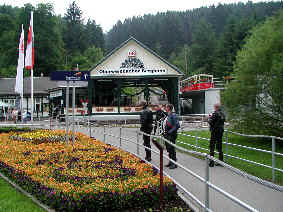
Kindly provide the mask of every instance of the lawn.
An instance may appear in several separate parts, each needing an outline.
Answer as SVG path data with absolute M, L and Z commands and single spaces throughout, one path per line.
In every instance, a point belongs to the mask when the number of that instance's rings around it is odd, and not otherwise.
M 109 211 L 137 211 L 152 208 L 158 208 L 159 198 L 159 172 L 149 164 L 133 155 L 129 153 L 91 138 L 81 133 L 76 132 L 76 141 L 74 146 L 64 144 L 64 130 L 36 130 L 31 132 L 13 132 L 1 134 L 0 141 L 0 171 L 11 179 L 42 202 L 57 211 L 100 211 L 104 210 Z M 181 206 L 186 209 L 189 209 L 178 196 L 176 186 L 169 178 L 165 177 L 164 182 L 165 195 L 164 198 L 167 206 L 173 208 Z M 11 208 L 14 203 L 13 199 L 8 198 L 6 207 Z
M 271 154 L 267 153 L 259 152 L 254 150 L 250 150 L 239 147 L 228 145 L 223 144 L 223 152 L 230 155 L 239 157 L 248 160 L 267 165 L 272 166 L 272 158 Z M 225 162 L 239 169 L 251 174 L 259 177 L 266 180 L 271 181 L 272 179 L 272 169 L 256 165 L 243 161 L 224 156 Z M 229 133 L 228 136 L 228 143 L 230 143 L 271 151 L 272 149 L 272 144 L 271 139 L 252 138 L 246 137 L 241 136 Z M 198 139 L 196 143 L 196 138 L 194 138 L 179 134 L 177 140 L 177 144 L 185 148 L 192 150 L 196 150 L 196 148 L 190 146 L 185 144 L 198 145 L 196 146 L 204 148 L 208 150 L 204 150 L 198 149 L 197 151 L 208 153 L 209 145 L 209 140 Z M 207 130 L 202 130 L 200 131 L 195 131 L 183 132 L 183 134 L 195 136 L 210 139 L 210 132 Z M 276 156 L 276 168 L 283 169 L 283 157 L 279 156 Z M 282 185 L 283 185 L 283 173 L 276 171 L 276 183 Z M 277 141 L 276 146 L 276 152 L 283 153 L 283 142 Z M 224 143 L 226 136 L 224 132 L 223 139 Z M 186 143 L 182 145 L 179 141 Z M 218 156 L 216 153 L 216 157 Z
M 31 201 L 32 200 L 22 194 L 15 189 L 9 184 L 7 182 L 0 178 L 0 211 L 11 212 L 41 212 L 45 211 Z

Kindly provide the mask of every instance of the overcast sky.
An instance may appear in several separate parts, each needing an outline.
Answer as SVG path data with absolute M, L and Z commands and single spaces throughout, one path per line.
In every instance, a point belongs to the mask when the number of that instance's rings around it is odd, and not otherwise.
M 184 11 L 189 9 L 198 8 L 202 6 L 218 5 L 218 3 L 226 4 L 233 3 L 241 2 L 245 3 L 249 0 L 221 0 L 223 1 L 215 0 L 144 0 L 140 1 L 128 0 L 92 0 L 76 0 L 77 5 L 79 6 L 83 13 L 83 17 L 87 19 L 89 18 L 93 20 L 102 27 L 104 32 L 109 31 L 112 27 L 119 20 L 124 21 L 124 19 L 134 16 L 142 16 L 145 14 L 156 14 L 157 12 L 176 11 Z M 9 5 L 21 7 L 26 3 L 30 3 L 34 6 L 39 3 L 46 3 L 48 2 L 53 4 L 55 13 L 59 15 L 60 14 L 63 16 L 65 14 L 68 7 L 74 0 L 0 0 L 0 5 L 4 4 Z M 252 0 L 253 3 L 260 2 L 268 2 L 273 0 Z

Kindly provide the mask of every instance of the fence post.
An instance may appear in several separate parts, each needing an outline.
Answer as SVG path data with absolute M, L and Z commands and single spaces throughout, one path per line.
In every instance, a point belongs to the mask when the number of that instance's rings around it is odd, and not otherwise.
M 155 140 L 157 139 L 152 139 L 152 143 L 159 149 L 160 153 L 160 211 L 163 211 L 163 202 L 164 196 L 163 185 L 164 187 L 163 182 L 163 147 Z
M 89 131 L 89 137 L 91 137 L 91 128 L 90 117 L 90 115 L 88 119 Z
M 209 184 L 208 186 L 209 178 L 209 160 L 207 155 L 206 153 L 205 160 L 206 164 L 205 169 L 205 207 L 206 207 L 205 211 L 208 211 L 209 207 Z
M 50 128 L 49 128 L 51 131 L 51 124 L 52 114 L 51 114 L 49 119 L 50 121 Z
M 197 152 L 198 150 L 198 132 L 197 129 L 195 134 L 196 140 L 196 148 L 195 148 Z
M 120 147 L 121 149 L 122 143 L 122 127 L 120 125 L 119 131 L 119 135 Z
M 276 160 L 276 155 L 274 154 L 276 150 L 276 142 L 275 137 L 272 137 L 272 181 L 274 184 L 275 180 L 275 176 Z
M 103 131 L 104 139 L 103 140 L 105 144 L 106 141 L 106 129 L 104 124 L 103 126 Z
M 137 129 L 137 155 L 139 155 L 140 154 L 139 149 L 139 131 Z
M 225 133 L 225 156 L 226 154 L 225 159 L 224 161 L 227 162 L 228 160 L 228 155 L 227 157 L 228 153 L 228 130 L 226 130 Z

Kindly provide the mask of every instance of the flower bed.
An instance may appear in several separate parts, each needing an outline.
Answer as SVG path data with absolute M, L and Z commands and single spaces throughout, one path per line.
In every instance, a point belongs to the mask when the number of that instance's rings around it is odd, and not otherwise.
M 26 190 L 34 195 L 44 203 L 59 211 L 85 211 L 116 210 L 120 211 L 129 208 L 150 206 L 157 202 L 159 198 L 159 174 L 152 166 L 127 152 L 93 139 L 81 133 L 76 133 L 76 142 L 74 146 L 69 145 L 65 145 L 63 137 L 65 131 L 61 130 L 38 130 L 28 133 L 18 133 L 2 134 L 0 140 L 0 170 L 15 181 Z M 169 178 L 165 177 L 164 181 L 165 185 L 165 200 L 175 199 L 176 195 L 176 186 Z
M 131 107 L 124 107 L 124 111 L 130 112 L 131 111 Z
M 114 108 L 112 107 L 105 109 L 109 112 L 113 112 L 114 110 Z
M 101 112 L 105 109 L 102 107 L 97 107 L 96 110 L 97 112 Z
M 135 111 L 142 111 L 142 107 L 135 107 Z

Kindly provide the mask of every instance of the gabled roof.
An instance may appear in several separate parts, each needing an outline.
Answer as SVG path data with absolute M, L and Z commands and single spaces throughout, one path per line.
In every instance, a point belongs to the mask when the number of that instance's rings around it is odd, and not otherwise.
M 156 57 L 161 61 L 166 64 L 174 70 L 181 76 L 184 75 L 177 67 L 173 65 L 163 58 L 156 53 L 148 47 L 139 41 L 135 39 L 135 38 L 131 36 L 128 40 L 125 41 L 119 46 L 113 50 L 101 60 L 93 67 L 88 70 L 91 71 L 95 69 L 100 65 L 107 60 L 119 50 L 126 46 L 129 42 L 133 41 L 141 47 L 147 51 L 152 55 Z
M 48 94 L 47 90 L 53 88 L 57 87 L 56 81 L 52 81 L 48 78 L 50 77 L 35 77 L 33 78 L 34 94 Z M 14 78 L 0 78 L 0 95 L 20 95 L 16 93 L 15 92 L 15 88 L 14 90 L 16 79 Z M 25 79 L 24 77 L 24 95 L 30 95 L 31 93 L 31 84 L 30 77 L 26 77 Z

